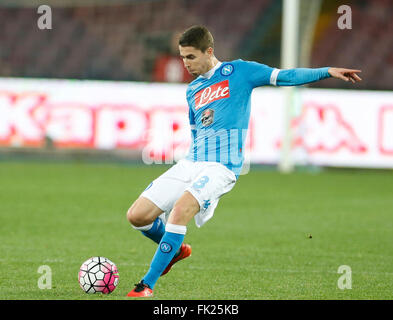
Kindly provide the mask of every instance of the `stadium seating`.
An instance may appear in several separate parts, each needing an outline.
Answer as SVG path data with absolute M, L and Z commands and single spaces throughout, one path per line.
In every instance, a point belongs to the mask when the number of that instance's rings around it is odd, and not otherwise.
M 235 58 L 235 49 L 244 35 L 252 28 L 264 4 L 272 0 L 252 0 L 246 7 L 242 2 L 229 0 L 217 2 L 206 0 L 193 1 L 179 0 L 167 0 L 163 1 L 140 1 L 124 6 L 57 8 L 53 12 L 53 30 L 40 30 L 36 27 L 37 13 L 33 8 L 0 8 L 0 26 L 4 27 L 1 39 L 4 50 L 1 54 L 0 76 L 25 76 L 32 77 L 137 80 L 150 81 L 153 61 L 160 52 L 167 50 L 172 33 L 181 31 L 193 24 L 206 24 L 218 38 L 216 51 L 222 60 Z
M 336 12 L 331 16 L 330 23 L 315 41 L 313 50 L 311 63 L 312 67 L 323 66 L 338 66 L 362 69 L 362 75 L 363 81 L 356 85 L 357 88 L 382 89 L 391 89 L 391 80 L 393 77 L 393 44 L 392 40 L 393 28 L 393 21 L 391 17 L 393 13 L 393 7 L 391 1 L 387 0 L 355 1 L 351 2 L 352 16 L 352 30 L 340 30 L 337 25 L 337 20 L 339 16 Z M 337 87 L 338 80 L 334 80 L 314 84 L 311 86 L 318 87 Z M 347 88 L 352 87 L 350 84 L 340 83 L 340 87 Z
M 36 27 L 38 15 L 35 8 L 18 8 L 0 7 L 0 40 L 2 44 L 0 52 L 0 76 L 97 79 L 151 81 L 154 62 L 159 54 L 169 50 L 171 38 L 174 32 L 179 32 L 193 24 L 205 24 L 216 37 L 216 55 L 222 60 L 241 58 L 246 59 L 260 57 L 259 61 L 279 66 L 279 10 L 272 10 L 277 7 L 277 0 L 249 0 L 245 6 L 243 1 L 231 0 L 216 1 L 206 0 L 162 0 L 160 1 L 135 1 L 126 5 L 113 5 L 94 7 L 57 8 L 53 12 L 53 30 L 40 30 Z M 390 0 L 351 1 L 353 30 L 340 30 L 337 26 L 337 12 L 330 13 L 328 24 L 318 30 L 313 49 L 310 67 L 327 66 L 332 65 L 359 68 L 363 70 L 364 81 L 359 84 L 357 88 L 391 89 L 391 80 L 393 76 L 393 43 L 390 38 L 393 33 L 392 5 Z M 333 79 L 312 85 L 316 87 L 350 87 Z M 255 43 L 268 47 L 261 53 Z

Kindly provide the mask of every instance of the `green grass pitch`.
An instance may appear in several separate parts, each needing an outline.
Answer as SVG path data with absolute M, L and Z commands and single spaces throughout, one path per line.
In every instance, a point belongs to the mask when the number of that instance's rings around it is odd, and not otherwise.
M 192 221 L 188 226 L 186 241 L 192 245 L 193 253 L 191 257 L 176 264 L 169 274 L 160 278 L 155 288 L 153 299 L 352 299 L 393 299 L 393 171 L 328 170 L 317 174 L 302 172 L 285 175 L 272 171 L 254 169 L 247 175 L 241 177 L 231 192 L 222 197 L 213 218 L 199 230 Z M 126 219 L 126 210 L 150 182 L 168 168 L 164 166 L 137 166 L 73 163 L 58 164 L 26 162 L 18 163 L 0 162 L 0 266 L 1 270 L 0 299 L 130 299 L 125 296 L 146 272 L 156 248 L 155 244 L 130 226 Z M 104 256 L 115 262 L 119 269 L 120 279 L 117 289 L 110 295 L 87 295 L 80 289 L 77 279 L 80 264 L 91 256 Z M 48 265 L 52 271 L 52 289 L 40 290 L 37 284 L 40 275 L 37 271 L 41 265 Z M 351 267 L 352 289 L 338 289 L 338 269 L 342 264 Z

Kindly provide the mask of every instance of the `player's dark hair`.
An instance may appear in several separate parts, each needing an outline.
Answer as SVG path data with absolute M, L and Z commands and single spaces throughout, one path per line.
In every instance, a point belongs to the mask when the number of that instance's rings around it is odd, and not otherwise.
M 183 32 L 179 39 L 179 45 L 183 47 L 190 46 L 200 50 L 200 51 L 204 52 L 210 47 L 214 48 L 214 40 L 212 35 L 206 27 L 197 25 L 189 28 Z

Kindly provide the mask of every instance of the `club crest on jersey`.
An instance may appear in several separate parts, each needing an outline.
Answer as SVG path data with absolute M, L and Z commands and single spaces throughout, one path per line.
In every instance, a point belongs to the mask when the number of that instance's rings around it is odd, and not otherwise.
M 218 83 L 212 85 L 199 91 L 195 94 L 195 110 L 197 110 L 201 108 L 214 101 L 230 97 L 229 86 L 229 80 L 225 80 Z
M 203 126 L 208 126 L 212 124 L 214 120 L 214 110 L 212 109 L 205 109 L 202 113 L 201 121 Z
M 232 64 L 225 64 L 225 65 L 221 67 L 221 75 L 226 76 L 228 76 L 232 74 L 234 70 L 234 68 Z

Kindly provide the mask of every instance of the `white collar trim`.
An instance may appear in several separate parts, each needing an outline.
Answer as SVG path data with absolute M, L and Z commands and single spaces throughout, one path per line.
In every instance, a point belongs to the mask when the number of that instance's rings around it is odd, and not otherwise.
M 218 63 L 211 69 L 205 73 L 201 75 L 201 76 L 205 78 L 210 79 L 218 68 L 221 66 L 222 62 L 218 61 Z

